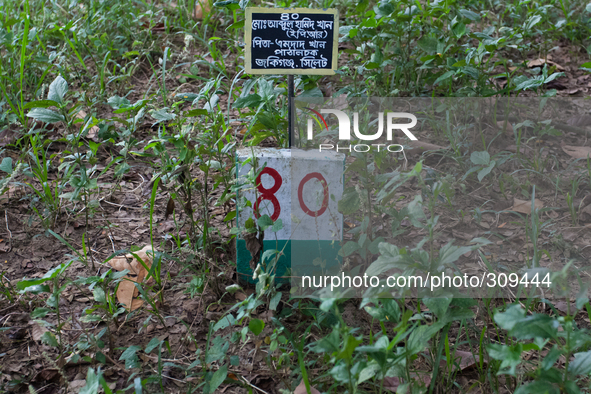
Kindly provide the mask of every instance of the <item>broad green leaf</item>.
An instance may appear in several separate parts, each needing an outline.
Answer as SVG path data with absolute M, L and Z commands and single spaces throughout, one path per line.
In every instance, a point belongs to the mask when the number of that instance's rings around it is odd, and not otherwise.
M 134 345 L 129 347 L 128 347 L 121 355 L 119 359 L 125 361 L 125 366 L 127 369 L 136 368 L 140 366 L 137 354 L 137 351 L 141 350 L 141 346 Z
M 63 116 L 51 110 L 44 108 L 35 108 L 28 112 L 27 117 L 29 117 L 43 122 L 50 123 L 56 123 L 64 120 Z
M 12 165 L 12 158 L 10 157 L 5 157 L 2 161 L 0 165 L 0 170 L 7 173 L 8 174 L 12 174 L 13 170 Z
M 441 318 L 447 311 L 451 302 L 452 298 L 429 298 L 427 297 L 422 300 L 424 304 L 428 307 L 430 311 L 434 313 L 437 317 Z
M 490 156 L 488 152 L 486 151 L 482 151 L 478 152 L 472 152 L 470 159 L 473 164 L 485 166 L 489 165 L 490 161 Z
M 57 76 L 54 81 L 50 84 L 48 94 L 48 99 L 56 102 L 61 104 L 68 89 L 68 85 L 64 78 L 60 76 Z
M 95 287 L 93 290 L 93 295 L 95 302 L 100 303 L 105 303 L 106 301 L 106 296 L 104 290 L 100 287 Z
M 213 328 L 214 332 L 223 329 L 232 325 L 235 323 L 235 319 L 233 315 L 229 314 L 224 316 L 215 324 Z
M 519 365 L 521 361 L 522 345 L 520 342 L 510 347 L 506 345 L 495 344 L 491 344 L 486 347 L 490 356 L 491 357 L 496 360 L 502 361 L 498 375 L 507 374 L 515 376 L 515 372 L 517 365 Z M 504 369 L 508 368 L 508 370 Z
M 153 124 L 155 125 L 161 122 L 169 121 L 174 119 L 176 118 L 176 114 L 167 112 L 166 109 L 160 109 L 151 112 L 151 116 L 155 119 L 158 120 Z
M 415 328 L 411 333 L 408 339 L 407 343 L 406 350 L 409 356 L 416 354 L 423 351 L 428 345 L 429 340 L 437 333 L 442 326 L 437 323 L 430 326 L 428 325 L 422 325 Z
M 438 84 L 443 81 L 445 81 L 451 77 L 455 74 L 455 71 L 447 71 L 442 75 L 436 79 L 436 80 L 433 84 L 434 86 Z
M 238 98 L 234 103 L 234 108 L 256 107 L 262 102 L 262 98 L 257 94 L 256 93 L 247 96 Z
M 556 338 L 559 324 L 557 320 L 547 315 L 541 314 L 533 314 L 535 315 L 528 316 L 521 319 L 516 323 L 510 331 L 510 333 L 519 339 L 531 339 L 536 338 L 549 339 Z
M 45 331 L 41 337 L 41 341 L 46 344 L 50 346 L 56 347 L 60 346 L 54 334 L 49 331 Z
M 277 292 L 270 301 L 269 305 L 269 309 L 273 311 L 275 311 L 276 310 L 278 305 L 281 300 L 282 294 L 281 292 Z
M 79 394 L 94 394 L 98 393 L 99 385 L 100 375 L 97 375 L 93 369 L 89 368 L 87 372 L 86 383 L 86 385 L 80 390 Z
M 478 172 L 478 175 L 477 175 L 479 182 L 482 181 L 483 178 L 490 173 L 496 164 L 497 163 L 493 160 L 487 167 Z
M 269 227 L 273 225 L 273 220 L 269 217 L 270 216 L 266 214 L 259 217 L 259 219 L 257 221 L 258 226 L 264 231 L 265 230 Z
M 216 371 L 214 373 L 212 376 L 209 386 L 209 392 L 211 393 L 215 393 L 219 386 L 223 383 L 227 376 L 228 369 L 227 365 L 224 365 Z
M 456 36 L 458 38 L 462 37 L 466 32 L 466 27 L 464 23 L 460 22 L 461 23 L 457 23 L 452 29 L 453 32 Z
M 161 344 L 161 340 L 157 337 L 153 337 L 148 344 L 145 349 L 145 353 L 149 353 L 156 348 Z
M 423 36 L 417 43 L 417 44 L 421 49 L 429 54 L 435 54 L 437 50 L 438 43 L 437 39 L 433 37 Z
M 515 325 L 515 324 L 525 317 L 525 312 L 520 305 L 512 305 L 504 312 L 499 312 L 495 313 L 494 318 L 495 322 L 504 330 L 511 330 Z
M 251 332 L 258 336 L 263 330 L 265 325 L 263 321 L 259 319 L 253 318 L 252 317 L 249 323 L 249 328 Z
M 462 16 L 472 21 L 476 21 L 480 20 L 480 15 L 479 15 L 472 11 L 464 9 L 463 9 L 459 11 Z
M 574 354 L 574 360 L 570 362 L 569 367 L 569 372 L 575 375 L 586 375 L 591 373 L 591 351 L 586 351 L 588 352 L 583 352 Z
M 535 25 L 541 21 L 542 17 L 539 15 L 534 15 L 528 19 L 524 25 L 524 30 L 528 31 L 532 29 Z

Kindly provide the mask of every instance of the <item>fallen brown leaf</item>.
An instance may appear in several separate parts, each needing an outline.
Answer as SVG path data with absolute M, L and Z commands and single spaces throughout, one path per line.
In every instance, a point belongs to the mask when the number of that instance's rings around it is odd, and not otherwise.
M 211 1 L 209 0 L 199 0 L 195 7 L 194 14 L 194 18 L 197 19 L 203 19 L 205 15 L 209 14 L 211 11 Z
M 556 69 L 560 71 L 565 71 L 564 67 L 550 60 L 549 60 L 538 58 L 539 59 L 532 60 L 528 62 L 527 66 L 530 68 L 539 67 L 543 67 L 546 63 L 549 67 L 556 66 Z
M 525 200 L 520 200 L 516 198 L 514 198 L 514 203 L 512 207 L 508 210 L 526 214 L 530 215 L 531 211 L 531 200 L 523 201 Z M 543 208 L 543 203 L 541 200 L 535 199 L 534 204 L 535 209 L 539 209 Z
M 576 146 L 562 145 L 562 150 L 570 156 L 577 159 L 585 159 L 591 156 L 591 147 L 580 146 Z
M 120 257 L 116 257 L 109 261 L 109 265 L 120 272 L 126 269 L 130 271 L 130 275 L 124 276 L 117 289 L 116 295 L 120 303 L 125 305 L 128 310 L 134 310 L 138 308 L 143 304 L 143 300 L 135 298 L 140 294 L 134 283 L 142 283 L 147 275 L 148 271 L 151 267 L 152 261 L 152 256 L 147 253 L 153 251 L 149 244 L 140 250 L 134 253 L 142 260 L 146 267 L 139 262 L 131 253 Z
M 505 121 L 497 121 L 497 125 L 499 129 L 505 132 L 508 132 L 513 133 L 514 131 L 512 124 L 510 122 L 506 122 L 506 126 L 505 125 Z M 506 127 L 506 129 L 504 128 Z
M 31 336 L 34 341 L 40 341 L 44 333 L 50 331 L 46 328 L 41 326 L 37 323 L 32 323 L 31 328 Z
M 307 392 L 304 381 L 302 380 L 299 385 L 298 385 L 294 391 L 294 394 L 307 394 Z M 310 387 L 310 394 L 320 394 L 320 391 L 319 391 L 315 388 L 311 386 Z

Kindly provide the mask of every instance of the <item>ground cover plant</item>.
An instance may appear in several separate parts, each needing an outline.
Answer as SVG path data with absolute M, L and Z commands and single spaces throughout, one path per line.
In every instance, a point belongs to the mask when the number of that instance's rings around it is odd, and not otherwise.
M 583 1 L 278 1 L 73 1 L 4 0 L 0 5 L 0 392 L 63 393 L 69 392 L 206 393 L 411 393 L 574 393 L 591 391 L 591 309 L 585 288 L 571 278 L 554 276 L 555 283 L 577 288 L 561 300 L 510 295 L 503 298 L 296 298 L 275 276 L 272 263 L 257 271 L 258 285 L 248 287 L 237 278 L 235 236 L 282 226 L 265 215 L 239 229 L 235 222 L 238 201 L 234 150 L 243 147 L 285 147 L 287 143 L 287 77 L 279 75 L 256 77 L 244 73 L 244 10 L 245 6 L 337 8 L 340 16 L 339 67 L 335 76 L 296 76 L 296 94 L 301 98 L 426 97 L 559 98 L 585 110 L 591 83 L 591 5 Z M 507 267 L 580 266 L 589 259 L 591 208 L 590 113 L 565 109 L 556 118 L 488 119 L 478 128 L 441 128 L 421 136 L 421 146 L 410 146 L 403 157 L 386 153 L 350 156 L 346 168 L 356 187 L 347 190 L 341 208 L 345 217 L 345 256 L 354 266 L 379 271 L 379 263 L 403 254 L 420 262 L 450 264 L 460 260 L 500 273 Z M 393 220 L 387 229 L 374 224 L 386 215 Z M 277 253 L 268 253 L 262 260 L 276 261 Z

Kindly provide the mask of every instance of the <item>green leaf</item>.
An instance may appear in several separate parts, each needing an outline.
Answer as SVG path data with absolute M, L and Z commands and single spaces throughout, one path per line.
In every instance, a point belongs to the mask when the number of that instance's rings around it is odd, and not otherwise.
M 252 318 L 249 323 L 249 328 L 251 332 L 258 336 L 263 331 L 265 324 L 262 320 L 254 318 Z
M 106 302 L 106 296 L 104 290 L 100 287 L 95 287 L 93 290 L 93 294 L 95 302 L 100 303 L 102 303 L 101 304 Z
M 442 298 L 423 298 L 423 302 L 429 309 L 432 312 L 439 318 L 443 317 L 447 311 L 452 300 L 451 298 L 446 298 L 440 297 Z
M 233 315 L 229 314 L 224 316 L 215 324 L 213 328 L 214 332 L 223 329 L 232 325 L 235 323 L 235 319 Z
M 430 326 L 428 325 L 422 325 L 414 329 L 410 335 L 407 343 L 406 350 L 409 356 L 416 354 L 424 350 L 428 345 L 429 340 L 438 332 L 441 327 L 441 325 L 437 323 Z
M 282 294 L 281 292 L 277 292 L 270 301 L 269 305 L 269 309 L 273 311 L 275 311 L 276 310 L 278 305 L 281 300 Z
M 461 23 L 457 23 L 452 29 L 452 31 L 456 36 L 458 38 L 462 37 L 466 32 L 466 27 L 464 23 L 460 22 Z
M 27 117 L 29 117 L 43 122 L 50 123 L 56 123 L 64 120 L 63 116 L 51 110 L 44 108 L 35 108 L 28 112 Z
M 217 361 L 225 357 L 227 351 L 229 347 L 229 343 L 220 336 L 216 336 L 213 341 L 213 344 L 209 350 L 207 354 L 206 360 L 205 360 L 207 364 Z
M 361 203 L 357 191 L 353 190 L 349 191 L 346 191 L 341 199 L 338 203 L 338 211 L 344 214 L 344 215 L 348 215 L 354 213 L 359 210 Z
M 269 217 L 270 216 L 266 214 L 259 217 L 259 219 L 257 221 L 258 226 L 264 231 L 265 230 L 269 227 L 273 225 L 273 220 Z
M 242 29 L 244 26 L 245 21 L 244 20 L 240 20 L 235 23 L 232 24 L 226 28 L 226 31 L 233 29 Z
M 490 156 L 488 152 L 486 151 L 481 151 L 479 152 L 472 152 L 470 159 L 473 164 L 478 165 L 486 166 L 489 165 L 490 161 Z
M 569 367 L 569 372 L 575 375 L 586 375 L 591 373 L 591 351 L 586 351 L 588 352 L 583 352 L 574 354 L 574 360 L 570 362 Z
M 525 317 L 518 321 L 511 330 L 510 333 L 519 339 L 532 339 L 536 338 L 551 339 L 556 338 L 559 324 L 557 320 L 547 315 L 541 314 L 537 314 Z
M 46 344 L 50 346 L 56 347 L 60 346 L 54 334 L 49 331 L 46 331 L 41 337 L 41 341 Z
M 520 305 L 512 305 L 504 312 L 499 312 L 495 313 L 494 318 L 495 322 L 504 330 L 511 330 L 515 325 L 518 322 L 525 316 L 525 312 Z
M 219 386 L 223 383 L 227 376 L 228 369 L 227 365 L 224 365 L 216 371 L 214 373 L 211 378 L 211 380 L 209 383 L 209 393 L 215 393 Z
M 33 108 L 46 108 L 52 106 L 56 106 L 59 104 L 58 103 L 52 100 L 39 100 L 37 101 L 33 101 L 28 103 L 23 106 L 24 111 L 25 110 Z
M 472 11 L 464 9 L 463 9 L 459 11 L 461 15 L 465 18 L 469 19 L 472 21 L 476 21 L 480 20 L 480 15 L 479 15 Z
M 58 103 L 63 103 L 63 99 L 68 89 L 68 85 L 64 78 L 58 75 L 52 83 L 50 84 L 48 94 L 48 99 L 54 101 Z
M 495 344 L 491 344 L 487 346 L 487 350 L 490 356 L 491 357 L 496 360 L 502 361 L 498 375 L 507 374 L 515 376 L 515 370 L 518 364 L 519 365 L 521 361 L 522 345 L 520 342 L 510 347 L 506 345 Z M 508 370 L 504 369 L 508 368 Z
M 208 111 L 204 109 L 193 109 L 186 112 L 185 112 L 184 116 L 187 117 L 194 117 L 203 115 L 207 115 Z
M 129 347 L 122 353 L 122 354 L 119 359 L 120 360 L 124 360 L 125 362 L 125 366 L 127 369 L 136 368 L 140 366 L 137 354 L 137 351 L 141 350 L 141 346 L 134 345 Z
M 214 7 L 225 7 L 232 11 L 233 11 L 240 8 L 238 0 L 227 0 L 225 1 L 218 1 L 213 4 Z
M 542 17 L 539 15 L 534 15 L 528 19 L 524 25 L 524 30 L 528 31 L 532 29 L 535 25 L 541 21 Z
M 437 78 L 433 85 L 435 86 L 436 85 L 443 81 L 444 81 L 448 79 L 455 74 L 455 71 L 448 71 L 444 73 L 444 74 Z
M 481 180 L 482 181 L 483 178 L 491 172 L 494 167 L 496 163 L 495 161 L 491 161 L 491 162 L 488 167 L 485 168 L 480 171 L 479 172 L 477 176 L 480 183 Z
M 560 394 L 561 392 L 557 387 L 544 380 L 538 380 L 526 383 L 520 386 L 515 390 L 514 394 L 530 394 L 534 393 L 547 394 Z M 566 390 L 564 390 L 565 393 L 574 394 Z
M 98 393 L 99 385 L 100 375 L 97 375 L 93 369 L 89 368 L 87 372 L 86 383 L 86 385 L 80 390 L 79 394 L 94 394 Z
M 156 348 L 161 344 L 161 340 L 157 337 L 153 337 L 148 344 L 145 349 L 145 353 L 149 353 Z
M 176 114 L 167 112 L 165 109 L 158 109 L 160 110 L 156 110 L 152 111 L 151 115 L 154 119 L 158 120 L 153 124 L 155 125 L 161 122 L 169 121 L 174 119 L 176 118 Z
M 45 317 L 50 311 L 51 313 L 51 309 L 47 308 L 36 308 L 31 314 L 31 318 L 36 319 Z
M 12 174 L 13 170 L 12 165 L 12 158 L 10 157 L 5 157 L 2 161 L 0 165 L 0 170 L 7 173 L 8 174 Z
M 255 93 L 256 94 L 251 94 L 245 97 L 241 97 L 237 99 L 234 103 L 234 108 L 256 107 L 261 103 L 262 103 L 262 99 L 259 95 Z
M 423 36 L 417 43 L 417 44 L 421 49 L 429 54 L 435 54 L 437 50 L 438 43 L 437 39 L 433 37 Z

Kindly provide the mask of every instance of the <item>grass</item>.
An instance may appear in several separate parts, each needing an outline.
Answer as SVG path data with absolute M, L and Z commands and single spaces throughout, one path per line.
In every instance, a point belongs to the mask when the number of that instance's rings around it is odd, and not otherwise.
M 587 94 L 591 48 L 591 6 L 577 1 L 472 1 L 418 2 L 284 1 L 275 6 L 336 7 L 340 15 L 340 61 L 336 76 L 295 76 L 300 97 L 423 97 L 426 101 L 451 98 L 421 120 L 432 129 L 419 138 L 449 148 L 403 159 L 386 153 L 350 156 L 342 211 L 345 215 L 345 258 L 355 269 L 379 270 L 379 262 L 395 261 L 408 270 L 452 269 L 469 257 L 475 268 L 509 277 L 514 268 L 540 282 L 546 275 L 537 269 L 553 264 L 552 283 L 561 300 L 524 292 L 500 298 L 415 297 L 402 293 L 395 299 L 377 297 L 298 298 L 276 280 L 274 270 L 259 267 L 256 288 L 242 287 L 236 277 L 235 235 L 281 229 L 265 214 L 245 228 L 236 227 L 237 190 L 234 150 L 239 147 L 287 146 L 286 84 L 284 75 L 256 77 L 243 73 L 243 2 L 219 2 L 199 20 L 193 19 L 194 1 L 163 3 L 140 1 L 8 1 L 0 6 L 0 114 L 3 228 L 0 249 L 6 257 L 0 272 L 0 392 L 67 392 L 77 383 L 87 392 L 221 392 L 293 392 L 300 383 L 304 391 L 363 393 L 405 392 L 566 393 L 589 392 L 591 362 L 590 306 L 585 285 L 588 250 L 586 196 L 591 183 L 589 159 L 569 155 L 561 146 L 585 146 L 586 127 L 554 125 L 540 108 L 544 97 Z M 472 116 L 485 106 L 462 112 L 457 109 L 485 101 L 463 99 L 486 96 L 501 108 L 507 98 L 527 97 L 540 106 L 518 107 L 526 120 L 492 116 L 481 121 Z M 112 270 L 109 261 L 121 254 L 137 258 L 137 272 Z M 143 305 L 136 310 L 125 309 L 120 295 L 131 281 L 132 298 Z M 149 262 L 138 258 L 136 253 L 145 244 L 156 250 Z M 518 211 L 514 199 L 526 201 L 529 212 Z M 262 257 L 275 266 L 279 253 L 271 252 Z M 551 114 L 562 121 L 559 107 Z M 542 198 L 544 207 L 530 210 Z

